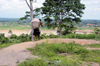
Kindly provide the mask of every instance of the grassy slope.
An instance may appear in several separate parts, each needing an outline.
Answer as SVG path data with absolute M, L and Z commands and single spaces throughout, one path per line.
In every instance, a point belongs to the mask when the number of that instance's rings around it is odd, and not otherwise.
M 33 48 L 29 48 L 29 50 L 33 53 L 31 54 L 37 55 L 41 58 L 29 60 L 24 62 L 20 64 L 18 65 L 20 66 L 24 66 L 22 65 L 26 66 L 31 65 L 35 66 L 33 65 L 37 64 L 37 66 L 78 66 L 82 65 L 81 66 L 83 65 L 83 61 L 87 62 L 91 62 L 100 63 L 100 50 L 87 50 L 85 47 L 78 44 L 72 43 L 67 44 L 65 43 L 58 44 L 52 43 L 53 44 L 42 43 L 41 45 L 37 45 L 37 46 Z M 68 54 L 60 55 L 58 54 L 62 54 L 60 53 L 66 53 Z M 88 65 L 92 65 L 90 64 L 88 63 Z M 35 61 L 37 62 L 34 62 Z

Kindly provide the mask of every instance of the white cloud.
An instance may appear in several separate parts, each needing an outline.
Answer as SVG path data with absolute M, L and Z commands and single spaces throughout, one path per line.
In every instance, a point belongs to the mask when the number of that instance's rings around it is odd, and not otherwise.
M 6 5 L 2 5 L 2 9 L 6 10 L 11 9 L 13 8 L 8 4 L 4 4 Z
M 95 8 L 94 11 L 99 11 L 100 13 L 100 8 Z
M 25 11 L 29 11 L 29 9 L 25 1 L 26 0 L 0 0 L 0 17 L 4 16 L 4 14 L 6 18 L 9 14 L 16 15 L 14 17 L 18 16 L 19 15 L 20 15 L 24 16 L 25 15 Z M 33 8 L 41 7 L 41 4 L 35 3 L 33 3 Z M 10 16 L 8 17 L 12 17 L 14 16 Z M 19 16 L 20 17 L 22 16 Z
M 87 4 L 96 4 L 100 3 L 100 0 L 81 0 L 82 3 Z
M 24 16 L 25 15 L 25 11 L 29 11 L 29 9 L 25 1 L 25 0 L 0 0 L 0 17 L 12 17 L 19 18 Z M 100 16 L 100 0 L 81 0 L 82 3 L 85 4 L 86 8 L 84 11 L 85 15 L 84 13 L 83 18 L 99 18 Z M 34 9 L 38 7 L 41 7 L 43 2 L 46 0 L 37 0 L 37 3 L 33 3 L 33 7 Z M 99 17 L 96 17 L 97 15 Z M 93 17 L 94 15 L 95 17 Z M 30 0 L 27 0 L 28 1 Z

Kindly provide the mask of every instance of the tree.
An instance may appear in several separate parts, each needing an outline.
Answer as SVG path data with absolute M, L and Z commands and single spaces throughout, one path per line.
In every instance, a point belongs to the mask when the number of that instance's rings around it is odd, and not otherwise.
M 20 18 L 19 20 L 23 20 L 30 19 L 30 12 L 28 11 L 24 12 L 27 14 L 25 16 Z M 33 18 L 38 17 L 40 17 L 38 16 L 42 13 L 38 12 L 37 13 L 38 9 L 39 8 L 33 10 Z
M 10 29 L 8 33 L 11 34 L 12 34 L 12 31 Z
M 46 24 L 48 28 L 53 28 L 58 27 L 58 28 L 60 32 L 60 36 L 61 36 L 62 28 L 65 29 L 69 28 L 69 30 L 72 30 L 70 28 L 74 28 L 73 22 L 74 24 L 74 22 L 77 23 L 81 21 L 80 19 L 81 19 L 83 12 L 84 8 L 85 10 L 85 5 L 81 3 L 81 0 L 45 0 L 44 4 L 43 2 L 43 7 L 40 8 L 41 11 L 42 9 L 41 14 L 44 14 L 44 19 L 45 17 Z
M 28 6 L 30 10 L 30 12 L 31 22 L 33 19 L 33 5 L 32 7 L 33 0 L 29 0 L 30 4 L 26 1 L 28 0 L 25 0 L 25 1 Z M 30 15 L 26 15 L 26 16 L 20 19 L 20 20 L 25 19 Z M 33 28 L 32 30 L 32 37 L 33 35 Z M 34 1 L 36 2 L 37 0 Z M 32 23 L 31 26 L 32 28 Z M 33 37 L 32 40 L 33 42 Z

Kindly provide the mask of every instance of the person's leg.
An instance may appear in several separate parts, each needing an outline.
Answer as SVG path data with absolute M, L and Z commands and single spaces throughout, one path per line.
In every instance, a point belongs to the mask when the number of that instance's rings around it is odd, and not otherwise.
M 38 36 L 38 40 L 40 40 L 40 36 Z
M 38 36 L 38 40 L 40 40 L 40 30 L 39 28 Z
M 33 35 L 33 43 L 35 40 L 35 35 Z
M 35 41 L 36 31 L 36 29 L 34 29 L 33 36 L 33 43 Z

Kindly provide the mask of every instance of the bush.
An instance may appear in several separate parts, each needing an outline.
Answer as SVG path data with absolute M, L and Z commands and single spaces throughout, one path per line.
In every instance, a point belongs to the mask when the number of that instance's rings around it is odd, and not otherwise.
M 9 43 L 9 39 L 6 37 L 2 37 L 1 39 L 0 37 L 0 42 L 1 44 L 8 43 Z
M 76 38 L 79 39 L 95 39 L 95 34 L 76 34 Z M 75 34 L 73 33 L 69 34 L 66 35 L 61 37 L 62 38 L 75 38 Z
M 8 33 L 12 34 L 12 31 L 10 29 Z
M 1 33 L 0 36 L 0 38 L 5 37 L 4 34 Z
M 29 41 L 31 40 L 31 36 L 27 34 L 22 34 L 16 38 L 22 42 Z
M 10 37 L 10 39 L 17 39 L 17 35 L 16 34 L 12 34 Z
M 46 34 L 48 33 L 44 33 L 42 34 L 41 34 L 40 38 L 42 39 L 46 39 L 50 37 Z
M 8 38 L 3 35 L 5 34 L 0 34 L 0 43 L 2 43 L 0 44 L 9 43 L 9 39 Z
M 58 38 L 60 36 L 58 35 L 51 34 L 50 33 L 49 38 Z
M 40 38 L 42 39 L 53 38 L 58 38 L 59 36 L 60 35 L 56 35 L 52 34 L 48 35 L 45 33 L 43 34 L 41 34 Z
M 74 38 L 74 33 L 70 33 L 72 34 L 68 34 L 66 35 L 60 37 L 62 38 Z
M 97 35 L 98 33 L 99 31 L 100 33 L 100 29 L 98 28 L 94 28 L 94 31 Z

